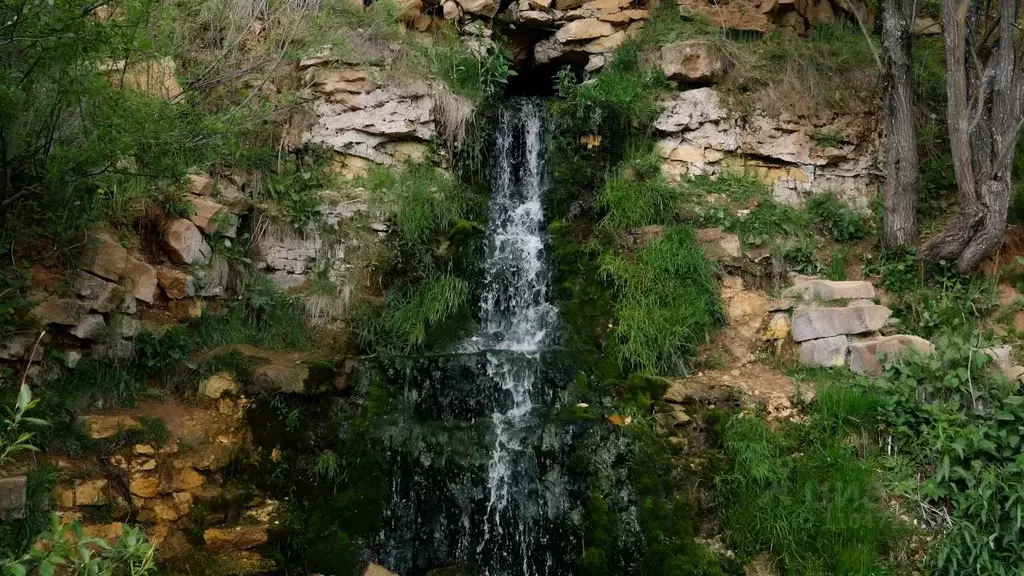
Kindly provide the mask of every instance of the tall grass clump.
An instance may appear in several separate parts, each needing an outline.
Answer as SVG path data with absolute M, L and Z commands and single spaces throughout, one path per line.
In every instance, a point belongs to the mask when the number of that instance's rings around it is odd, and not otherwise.
M 617 167 L 607 178 L 597 197 L 597 207 L 605 213 L 600 225 L 616 229 L 634 228 L 665 221 L 666 215 L 670 217 L 675 213 L 680 190 L 669 184 L 660 170 L 660 157 L 652 151 L 642 153 L 634 153 Z
M 601 257 L 601 270 L 613 283 L 616 296 L 614 337 L 617 341 L 620 364 L 628 368 L 664 373 L 675 373 L 684 369 L 687 361 L 706 340 L 722 318 L 714 267 L 697 245 L 693 229 L 679 227 L 666 230 L 662 236 L 652 241 L 631 255 L 616 255 L 610 252 Z
M 869 459 L 865 460 L 855 440 L 859 431 L 871 425 L 877 400 L 842 383 L 821 387 L 807 422 L 788 423 L 775 430 L 758 414 L 738 416 L 727 425 L 724 438 L 725 454 L 730 463 L 728 471 L 718 478 L 718 490 L 724 506 L 729 535 L 741 557 L 750 558 L 767 550 L 786 574 L 801 575 L 842 574 L 866 576 L 885 573 L 884 561 L 890 544 L 898 535 L 897 526 L 882 508 L 881 492 Z
M 476 103 L 503 91 L 510 77 L 515 75 L 515 71 L 511 69 L 512 59 L 511 53 L 497 42 L 490 42 L 482 38 L 476 39 L 475 45 L 469 46 L 455 28 L 449 28 L 435 37 L 426 51 L 430 72 L 442 81 L 455 94 L 463 96 Z
M 813 196 L 806 201 L 806 208 L 816 227 L 832 239 L 838 242 L 846 242 L 860 240 L 868 235 L 869 230 L 864 218 L 838 199 L 834 194 L 819 194 Z
M 408 353 L 424 346 L 431 330 L 440 326 L 446 320 L 467 308 L 469 292 L 467 280 L 447 275 L 425 280 L 416 285 L 389 290 L 382 308 L 369 312 L 361 318 L 358 335 L 362 346 L 394 354 Z

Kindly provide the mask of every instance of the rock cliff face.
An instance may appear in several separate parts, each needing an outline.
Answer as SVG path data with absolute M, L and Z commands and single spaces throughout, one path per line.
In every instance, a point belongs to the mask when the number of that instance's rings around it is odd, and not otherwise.
M 807 195 L 831 192 L 852 206 L 864 212 L 868 210 L 868 201 L 876 195 L 880 183 L 878 130 L 874 118 L 834 115 L 825 119 L 791 115 L 771 116 L 759 111 L 743 113 L 727 109 L 727 98 L 712 86 L 679 92 L 663 102 L 663 111 L 654 125 L 661 136 L 658 149 L 664 160 L 663 171 L 672 179 L 698 174 L 715 175 L 727 171 L 754 175 L 771 185 L 777 201 L 798 206 Z

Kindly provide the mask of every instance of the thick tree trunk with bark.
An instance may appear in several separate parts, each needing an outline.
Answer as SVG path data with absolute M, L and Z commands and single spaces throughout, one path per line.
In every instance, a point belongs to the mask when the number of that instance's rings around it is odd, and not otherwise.
M 919 174 L 919 160 L 913 113 L 913 92 L 912 29 L 916 16 L 917 0 L 883 0 L 882 6 L 884 57 L 884 69 L 886 92 L 886 131 L 887 165 L 884 198 L 885 219 L 884 230 L 886 244 L 892 246 L 913 245 L 917 235 L 917 213 Z
M 1013 154 L 1024 117 L 1024 52 L 1015 35 L 1015 26 L 1020 14 L 1020 0 L 1003 0 L 998 7 L 998 18 L 991 22 L 985 9 L 990 5 L 982 0 L 942 0 L 948 79 L 947 117 L 952 155 L 959 195 L 959 214 L 947 229 L 928 242 L 921 255 L 932 261 L 955 261 L 962 272 L 973 268 L 1000 245 L 1005 231 L 1012 187 L 1011 180 Z

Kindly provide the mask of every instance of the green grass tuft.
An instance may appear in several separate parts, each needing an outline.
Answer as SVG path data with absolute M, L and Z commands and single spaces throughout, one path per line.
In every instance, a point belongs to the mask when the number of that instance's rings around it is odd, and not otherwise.
M 635 255 L 622 256 L 606 253 L 601 260 L 602 271 L 614 283 L 616 296 L 614 335 L 617 341 L 620 363 L 633 369 L 670 373 L 682 371 L 688 359 L 707 338 L 722 318 L 714 267 L 706 258 L 698 246 L 692 228 L 669 228 L 662 236 L 639 249 Z

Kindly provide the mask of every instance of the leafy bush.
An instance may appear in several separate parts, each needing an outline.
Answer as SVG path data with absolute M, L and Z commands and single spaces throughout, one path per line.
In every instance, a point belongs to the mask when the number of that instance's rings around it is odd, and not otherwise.
M 932 543 L 926 563 L 928 574 L 1019 574 L 1024 567 L 1024 546 L 1019 519 L 1024 516 L 1024 470 L 1020 464 L 1021 434 L 1024 424 L 1024 397 L 1020 396 L 1018 383 L 1008 381 L 980 349 L 985 344 L 955 336 L 945 335 L 933 339 L 938 352 L 926 358 L 912 357 L 890 364 L 882 378 L 861 383 L 865 391 L 881 398 L 880 415 L 882 432 L 894 455 L 889 464 L 895 475 L 893 488 L 924 514 L 924 525 L 942 530 L 944 536 Z
M 718 479 L 719 494 L 724 507 L 730 535 L 742 557 L 753 557 L 765 549 L 778 559 L 786 574 L 807 575 L 830 574 L 878 574 L 883 572 L 882 562 L 889 544 L 897 534 L 895 525 L 882 509 L 880 492 L 872 472 L 871 459 L 863 460 L 848 440 L 856 431 L 869 427 L 878 400 L 846 385 L 836 384 L 820 388 L 808 422 L 785 424 L 776 432 L 758 415 L 738 416 L 727 425 L 724 439 L 725 453 L 732 463 L 729 471 Z
M 840 201 L 834 194 L 817 194 L 808 199 L 806 203 L 806 208 L 817 227 L 834 240 L 838 242 L 847 242 L 864 238 L 868 233 L 868 229 L 864 219 L 848 206 Z
M 619 345 L 618 352 L 620 363 L 631 368 L 664 373 L 681 371 L 686 361 L 707 338 L 720 319 L 721 313 L 714 268 L 697 245 L 693 230 L 688 228 L 669 228 L 662 236 L 639 249 L 635 255 L 622 256 L 606 253 L 601 260 L 601 270 L 614 284 L 616 297 L 614 335 Z

